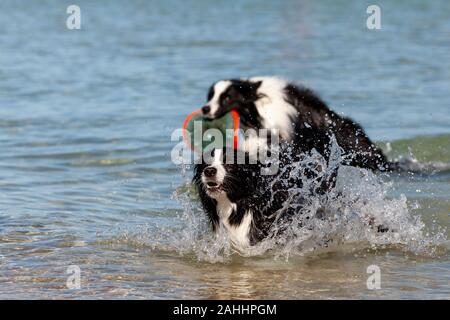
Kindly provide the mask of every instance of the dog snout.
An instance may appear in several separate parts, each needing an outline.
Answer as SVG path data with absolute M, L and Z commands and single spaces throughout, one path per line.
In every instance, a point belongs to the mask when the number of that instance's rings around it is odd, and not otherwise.
M 213 167 L 208 167 L 204 169 L 204 174 L 205 176 L 210 178 L 215 176 L 217 172 L 217 169 Z
M 209 113 L 211 109 L 210 106 L 206 105 L 204 106 L 203 106 L 201 110 L 202 110 L 203 114 L 207 114 Z

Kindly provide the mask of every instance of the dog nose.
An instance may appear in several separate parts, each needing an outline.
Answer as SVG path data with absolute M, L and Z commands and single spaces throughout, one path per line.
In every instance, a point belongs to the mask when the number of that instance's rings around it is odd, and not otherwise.
M 204 169 L 204 173 L 206 177 L 211 177 L 215 176 L 217 172 L 216 168 L 212 167 L 208 167 Z
M 202 107 L 202 110 L 203 114 L 208 114 L 210 112 L 211 108 L 209 106 L 206 106 Z

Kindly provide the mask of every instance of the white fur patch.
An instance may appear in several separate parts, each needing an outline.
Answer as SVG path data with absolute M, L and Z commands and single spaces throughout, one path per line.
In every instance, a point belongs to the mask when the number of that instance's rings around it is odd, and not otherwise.
M 238 248 L 245 248 L 250 245 L 249 234 L 251 224 L 253 216 L 252 211 L 247 211 L 244 216 L 240 224 L 236 226 L 229 225 L 229 218 L 231 214 L 236 208 L 236 204 L 230 201 L 226 195 L 226 194 L 221 193 L 221 195 L 216 198 L 217 204 L 216 208 L 219 216 L 220 226 L 224 228 L 227 232 L 232 243 Z
M 222 158 L 222 149 L 215 149 L 214 155 L 214 159 L 212 164 L 210 165 L 213 167 L 217 170 L 216 177 L 218 183 L 223 183 L 226 173 L 226 171 L 222 163 L 223 163 Z
M 214 95 L 211 100 L 206 104 L 211 108 L 210 112 L 210 116 L 214 118 L 220 106 L 220 102 L 219 100 L 222 93 L 227 90 L 228 87 L 232 84 L 230 81 L 226 80 L 222 80 L 217 82 L 214 86 Z
M 202 182 L 205 184 L 209 181 L 213 180 L 219 184 L 222 184 L 225 178 L 226 172 L 226 171 L 222 163 L 222 149 L 216 149 L 214 154 L 214 158 L 210 166 L 208 167 L 212 167 L 216 169 L 216 173 L 214 178 L 208 178 L 203 175 L 202 176 Z
M 256 107 L 263 120 L 263 127 L 270 129 L 278 129 L 282 139 L 289 141 L 291 139 L 294 126 L 289 116 L 295 116 L 297 112 L 293 106 L 286 102 L 284 90 L 288 83 L 287 81 L 274 77 L 254 77 L 247 79 L 253 82 L 262 81 L 262 82 L 256 93 L 263 95 L 264 96 L 255 102 Z

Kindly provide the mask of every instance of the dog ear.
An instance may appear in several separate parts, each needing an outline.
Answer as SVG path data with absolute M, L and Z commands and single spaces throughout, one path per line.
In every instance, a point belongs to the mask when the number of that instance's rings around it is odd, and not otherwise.
M 252 82 L 252 86 L 251 84 L 252 87 L 255 91 L 261 86 L 262 82 L 263 81 L 255 81 L 257 82 Z
M 258 81 L 254 82 L 244 82 L 239 85 L 239 90 L 244 97 L 249 100 L 253 100 L 257 99 L 258 96 L 257 91 L 260 86 L 261 86 L 262 82 L 263 81 Z

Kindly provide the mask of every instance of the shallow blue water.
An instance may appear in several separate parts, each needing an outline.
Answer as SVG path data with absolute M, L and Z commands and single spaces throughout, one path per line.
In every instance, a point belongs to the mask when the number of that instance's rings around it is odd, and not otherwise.
M 360 259 L 347 252 L 319 258 L 294 258 L 287 261 L 274 261 L 273 257 L 242 259 L 238 257 L 227 263 L 197 262 L 196 255 L 180 253 L 163 232 L 156 243 L 122 240 L 129 231 L 143 235 L 154 232 L 142 228 L 146 225 L 168 228 L 183 225 L 183 203 L 172 198 L 173 192 L 187 180 L 170 160 L 171 132 L 180 126 L 186 114 L 202 105 L 209 85 L 218 79 L 259 75 L 277 75 L 312 86 L 335 110 L 359 121 L 374 140 L 397 142 L 399 154 L 407 154 L 408 145 L 426 161 L 450 161 L 450 2 L 378 1 L 382 14 L 382 29 L 373 31 L 366 29 L 366 3 L 358 1 L 339 3 L 332 1 L 286 1 L 261 3 L 256 1 L 77 1 L 82 13 L 82 30 L 68 30 L 65 26 L 67 1 L 19 1 L 3 0 L 0 4 L 0 287 L 1 298 L 73 298 L 86 297 L 183 298 L 424 297 L 449 297 L 449 257 L 446 253 L 440 258 L 406 258 L 401 253 L 370 253 Z M 394 197 L 405 193 L 410 203 L 418 201 L 423 205 L 419 213 L 430 228 L 436 223 L 447 228 L 450 209 L 450 179 L 447 172 L 426 178 L 395 180 Z M 385 266 L 388 289 L 373 293 L 365 289 L 365 266 L 374 260 Z M 81 290 L 66 289 L 66 267 L 73 264 L 81 267 L 83 277 Z M 274 283 L 279 283 L 279 290 L 272 291 Z M 255 284 L 262 276 L 268 281 Z

